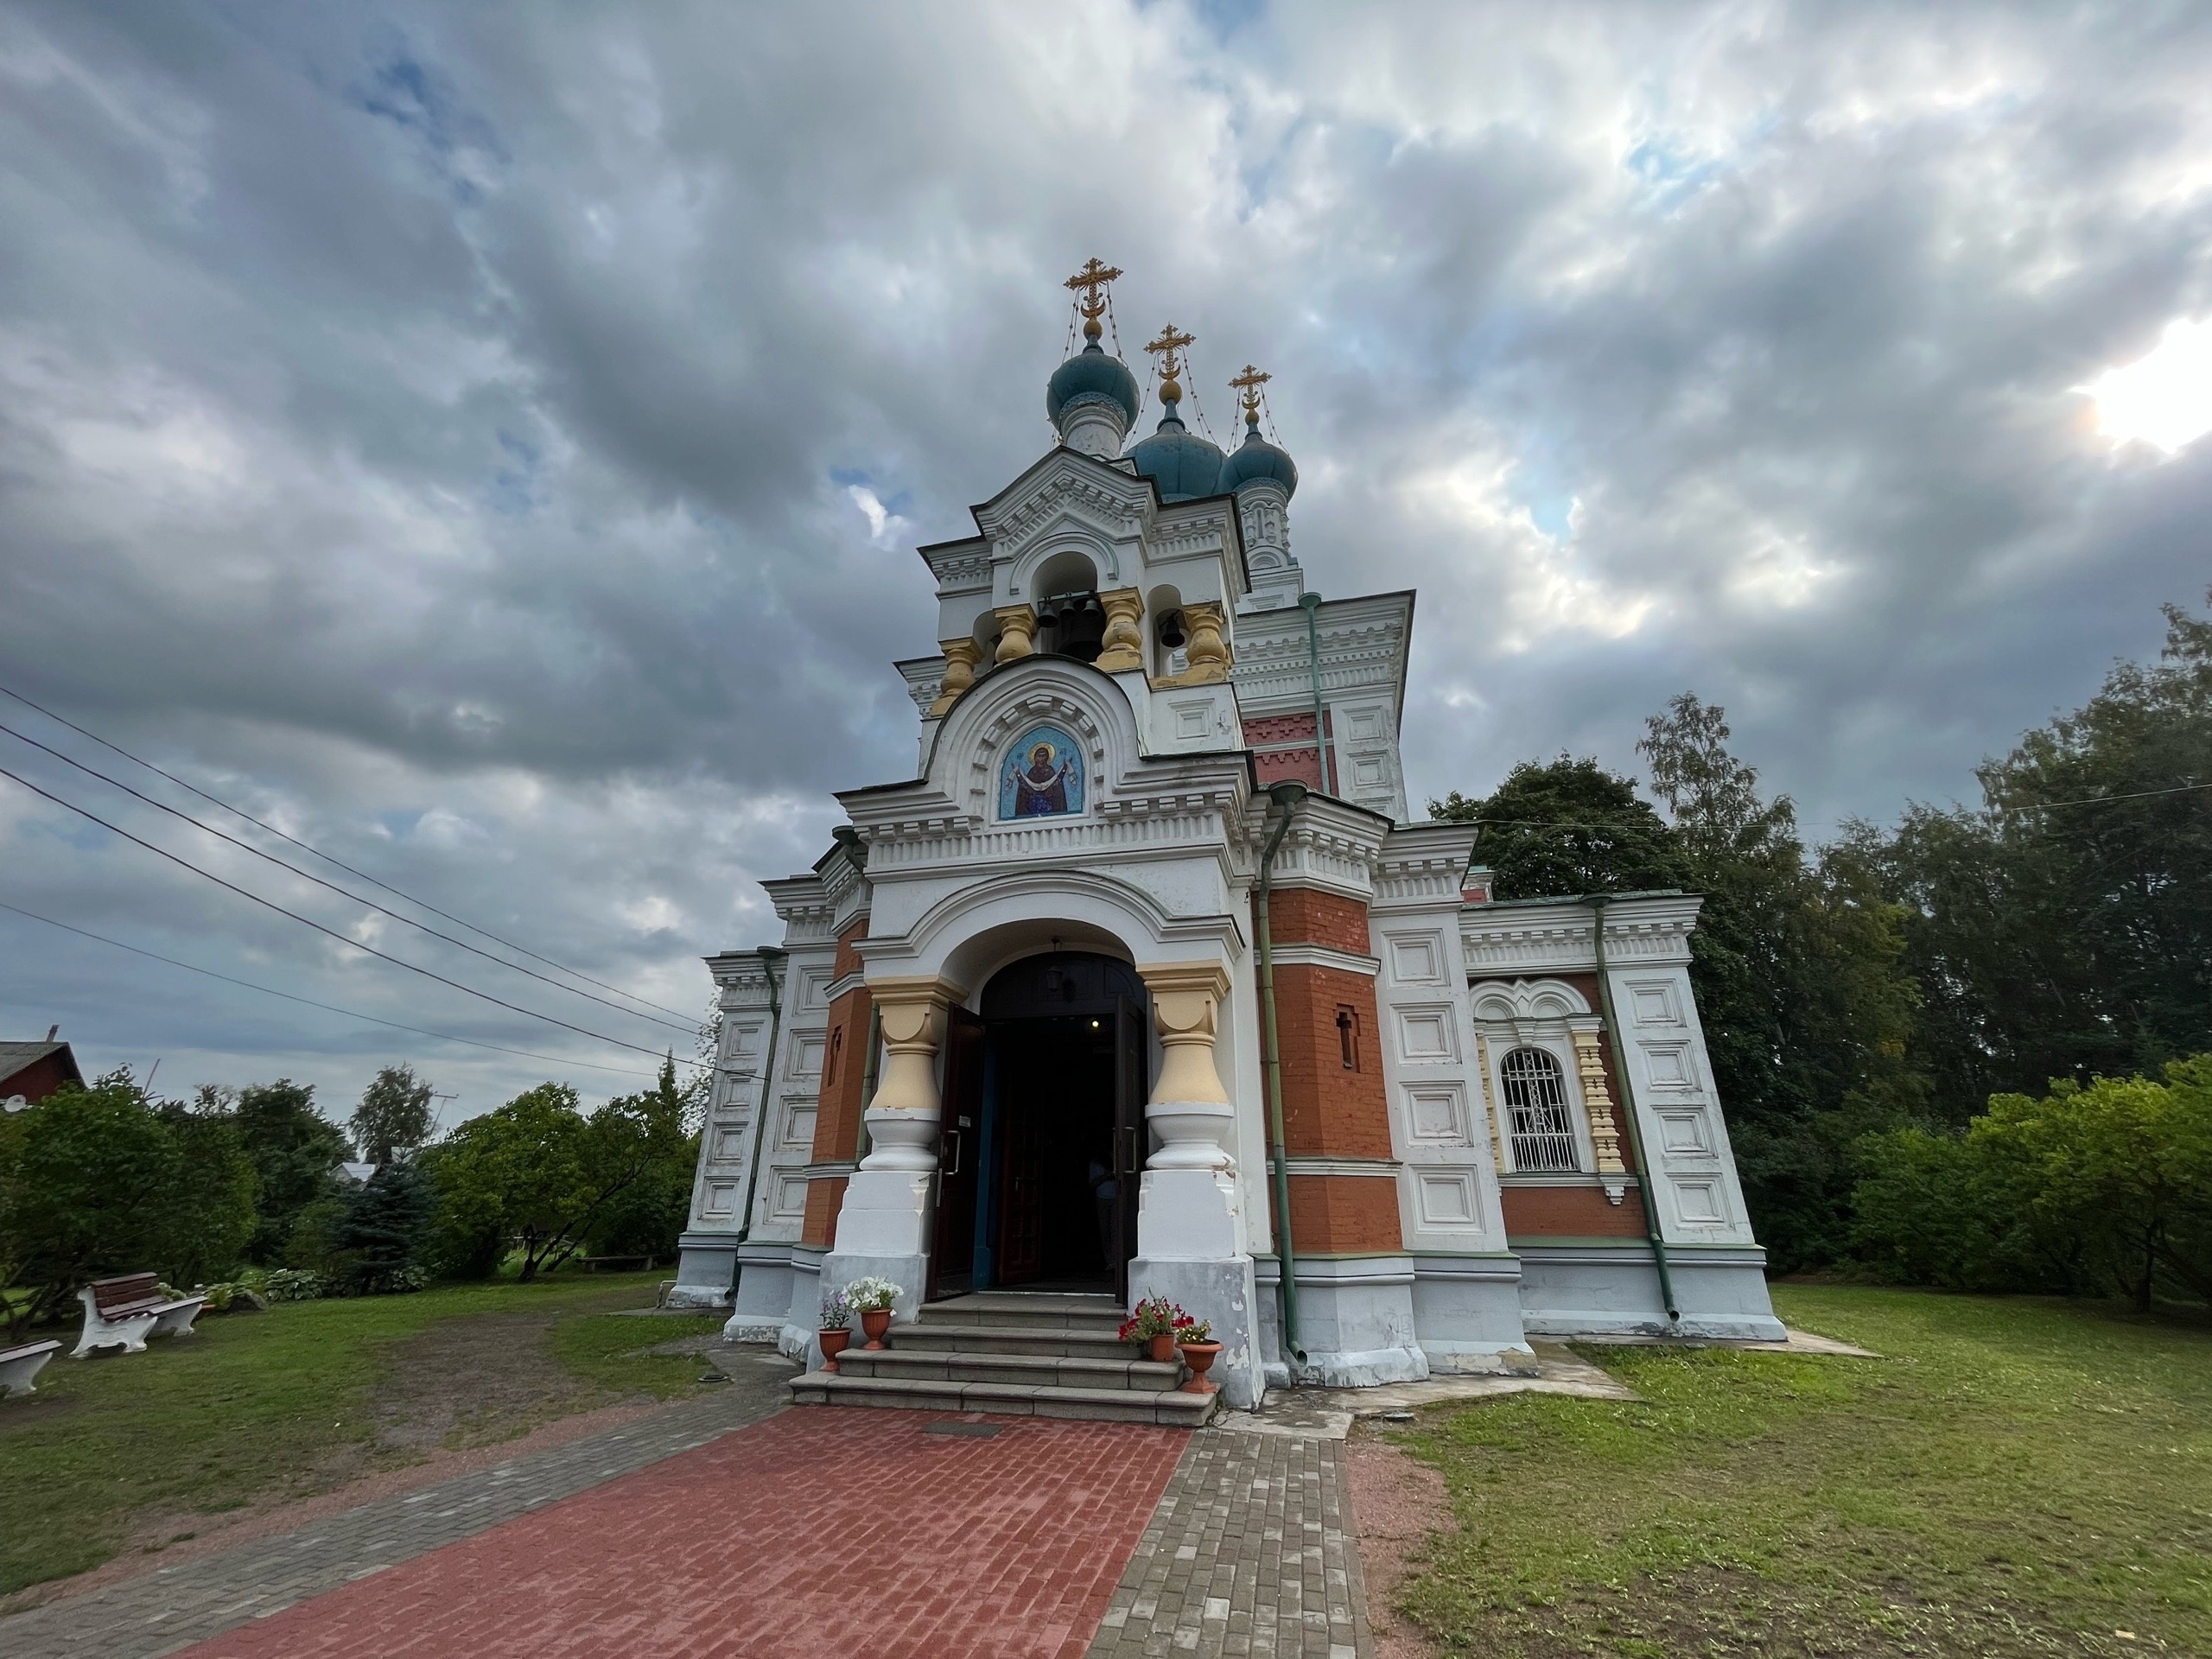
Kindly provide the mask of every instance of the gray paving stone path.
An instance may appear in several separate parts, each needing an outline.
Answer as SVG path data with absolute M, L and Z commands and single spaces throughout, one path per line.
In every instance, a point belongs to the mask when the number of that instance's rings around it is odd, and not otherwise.
M 1372 1651 L 1343 1466 L 1342 1437 L 1217 1427 L 1196 1432 L 1125 1572 L 1088 1653 L 1089 1659 L 1153 1659 L 1185 1654 L 1295 1659 L 1357 1659 Z
M 15 1659 L 97 1654 L 106 1659 L 154 1659 L 467 1536 L 755 1422 L 785 1407 L 785 1379 L 795 1370 L 753 1349 L 712 1353 L 709 1359 L 730 1378 L 728 1385 L 610 1430 L 407 1494 L 367 1503 L 315 1522 L 302 1531 L 270 1536 L 0 1619 L 0 1655 Z

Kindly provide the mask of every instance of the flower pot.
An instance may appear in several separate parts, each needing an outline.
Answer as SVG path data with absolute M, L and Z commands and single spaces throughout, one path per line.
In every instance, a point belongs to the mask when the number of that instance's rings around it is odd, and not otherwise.
M 818 1332 L 818 1338 L 823 1355 L 823 1370 L 834 1373 L 839 1370 L 837 1357 L 849 1344 L 852 1332 L 848 1327 L 822 1328 Z
M 1147 1358 L 1154 1363 L 1168 1363 L 1175 1358 L 1175 1343 L 1172 1334 L 1161 1334 L 1147 1338 Z
M 1183 1360 L 1193 1374 L 1190 1381 L 1183 1385 L 1182 1391 L 1203 1395 L 1217 1392 L 1217 1386 L 1209 1381 L 1206 1374 L 1221 1351 L 1222 1344 L 1217 1342 L 1182 1344 L 1180 1351 Z
M 863 1351 L 884 1350 L 887 1345 L 883 1339 L 891 1322 L 892 1310 L 884 1308 L 862 1311 L 860 1315 L 862 1332 L 868 1339 L 863 1345 Z

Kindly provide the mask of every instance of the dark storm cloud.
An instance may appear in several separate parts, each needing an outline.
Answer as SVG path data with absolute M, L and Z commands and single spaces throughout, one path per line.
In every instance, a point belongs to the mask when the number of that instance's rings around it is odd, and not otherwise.
M 1325 593 L 1419 586 L 1421 619 L 1406 734 L 1414 802 L 1565 746 L 1630 768 L 1640 716 L 1685 686 L 1729 705 L 1742 748 L 1819 823 L 1969 788 L 1971 763 L 2156 641 L 2155 603 L 2202 588 L 2212 442 L 2168 457 L 2095 438 L 2080 385 L 2149 349 L 2169 320 L 2212 312 L 2207 22 L 2192 9 L 1470 8 L 464 9 L 16 8 L 0 19 L 0 644 L 9 681 L 439 904 L 677 1008 L 704 1000 L 696 955 L 774 932 L 754 880 L 810 861 L 834 816 L 824 791 L 907 770 L 913 714 L 888 661 L 927 651 L 931 606 L 912 544 L 944 537 L 1044 446 L 1039 388 L 1065 337 L 1061 275 L 1096 251 L 1130 270 L 1116 297 L 1127 353 L 1171 315 L 1201 337 L 1192 390 L 1229 437 L 1228 373 L 1258 360 L 1302 471 L 1296 547 Z M 376 967 L 3 789 L 0 897 L 188 959 L 412 1024 L 620 1064 L 625 1060 Z M 423 1057 L 478 1109 L 544 1068 L 365 1032 L 0 918 L 0 1024 L 66 1023 L 101 1062 L 168 1053 L 194 1077 L 296 1072 L 350 1093 L 375 1058 Z M 366 940 L 648 1046 L 682 1038 L 454 957 L 72 779 L 74 797 Z

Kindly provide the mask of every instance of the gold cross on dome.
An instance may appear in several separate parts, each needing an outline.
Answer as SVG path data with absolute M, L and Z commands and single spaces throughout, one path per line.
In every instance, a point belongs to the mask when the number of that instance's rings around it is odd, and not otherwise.
M 1180 392 L 1177 379 L 1182 366 L 1177 353 L 1194 342 L 1195 336 L 1179 330 L 1171 322 L 1165 326 L 1158 337 L 1144 347 L 1147 352 L 1160 356 L 1161 379 L 1160 394 L 1163 401 L 1179 401 Z
M 1259 388 L 1271 379 L 1271 375 L 1248 363 L 1241 374 L 1229 381 L 1230 385 L 1241 392 L 1243 407 L 1249 422 L 1256 423 L 1261 397 Z
M 1122 274 L 1121 269 L 1106 265 L 1093 256 L 1081 270 L 1065 280 L 1064 286 L 1071 290 L 1080 290 L 1084 296 L 1078 308 L 1084 320 L 1084 334 L 1087 340 L 1096 340 L 1102 333 L 1098 320 L 1108 308 L 1103 290 Z

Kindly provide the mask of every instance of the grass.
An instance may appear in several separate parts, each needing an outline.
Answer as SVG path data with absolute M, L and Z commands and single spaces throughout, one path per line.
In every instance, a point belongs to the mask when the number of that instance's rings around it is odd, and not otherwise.
M 552 1351 L 564 1370 L 613 1391 L 650 1393 L 664 1401 L 690 1392 L 708 1368 L 708 1362 L 696 1354 L 672 1357 L 639 1353 L 639 1350 L 680 1338 L 705 1335 L 720 1330 L 724 1319 L 717 1314 L 687 1317 L 671 1315 L 646 1322 L 616 1313 L 564 1319 L 553 1327 Z
M 1529 1395 L 1430 1416 L 1398 1440 L 1446 1476 L 1458 1529 L 1436 1540 L 1402 1594 L 1403 1611 L 1446 1650 L 1513 1656 L 1732 1654 L 1980 1656 L 2212 1651 L 2212 1329 L 2138 1318 L 2098 1305 L 1869 1289 L 1782 1286 L 1774 1299 L 1787 1322 L 1876 1350 L 1879 1361 L 1696 1350 L 1590 1348 L 1582 1351 L 1643 1396 L 1637 1405 Z
M 329 1488 L 356 1473 L 420 1455 L 381 1456 L 368 1446 L 379 1425 L 370 1404 L 394 1347 L 441 1321 L 542 1310 L 553 1313 L 552 1346 L 562 1374 L 620 1392 L 679 1393 L 705 1369 L 699 1358 L 623 1360 L 620 1355 L 702 1328 L 695 1319 L 605 1317 L 592 1311 L 626 1289 L 639 1306 L 650 1301 L 653 1274 L 558 1277 L 526 1287 L 509 1282 L 442 1287 L 410 1295 L 276 1305 L 264 1313 L 202 1317 L 194 1338 L 156 1340 L 144 1354 L 72 1361 L 64 1349 L 41 1375 L 35 1396 L 0 1403 L 0 1594 L 99 1566 L 156 1518 L 169 1542 L 191 1532 L 191 1517 Z M 605 1399 L 578 1389 L 569 1397 L 598 1404 Z

